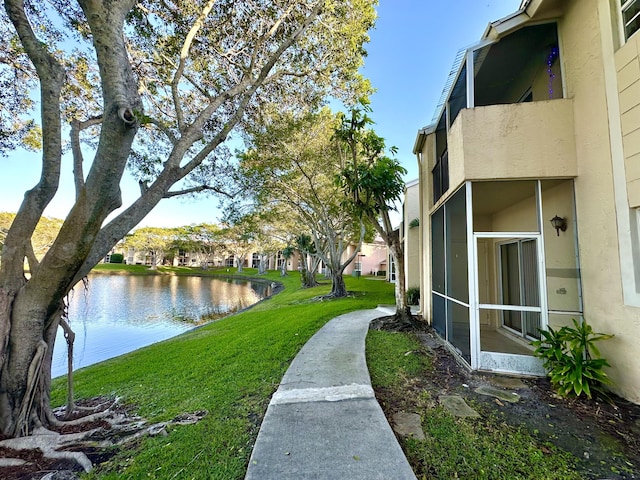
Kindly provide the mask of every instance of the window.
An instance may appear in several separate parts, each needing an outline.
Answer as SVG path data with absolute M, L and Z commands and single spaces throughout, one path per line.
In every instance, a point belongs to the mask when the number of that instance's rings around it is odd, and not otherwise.
M 449 188 L 448 156 L 448 151 L 445 151 L 432 170 L 433 182 L 434 205 L 440 199 Z
M 621 6 L 622 20 L 624 32 L 625 40 L 632 36 L 640 27 L 640 0 L 620 0 Z

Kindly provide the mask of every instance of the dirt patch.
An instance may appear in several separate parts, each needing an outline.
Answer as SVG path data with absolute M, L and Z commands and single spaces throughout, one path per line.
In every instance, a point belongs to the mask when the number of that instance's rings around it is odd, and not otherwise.
M 511 425 L 524 427 L 543 443 L 549 443 L 573 454 L 577 459 L 577 468 L 584 479 L 623 479 L 640 478 L 640 405 L 636 405 L 613 395 L 610 403 L 604 400 L 572 399 L 562 399 L 554 393 L 548 380 L 543 378 L 523 378 L 520 387 L 508 389 L 520 395 L 520 400 L 514 403 L 502 401 L 497 398 L 476 393 L 475 389 L 483 385 L 502 388 L 499 376 L 477 372 L 471 372 L 460 364 L 429 327 L 424 327 L 414 332 L 424 347 L 426 354 L 432 356 L 433 372 L 428 377 L 408 379 L 408 391 L 397 392 L 389 389 L 376 389 L 376 394 L 389 420 L 393 414 L 403 411 L 410 412 L 420 408 L 417 404 L 424 401 L 424 395 L 420 396 L 426 390 L 431 398 L 436 399 L 441 395 L 459 395 L 484 417 L 493 416 Z

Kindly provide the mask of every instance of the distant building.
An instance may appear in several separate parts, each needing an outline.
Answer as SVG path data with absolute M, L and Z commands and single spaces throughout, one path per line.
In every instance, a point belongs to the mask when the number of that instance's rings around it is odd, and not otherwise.
M 406 183 L 403 207 L 402 236 L 404 244 L 405 284 L 407 289 L 420 286 L 420 254 L 421 250 L 420 239 L 420 229 L 418 228 L 420 223 L 420 200 L 419 179 Z
M 353 275 L 380 276 L 387 277 L 387 264 L 388 250 L 384 241 L 377 236 L 371 243 L 363 243 L 359 253 L 355 257 L 354 261 L 347 266 L 343 272 L 347 275 Z M 357 246 L 351 244 L 343 254 L 345 260 L 352 255 Z

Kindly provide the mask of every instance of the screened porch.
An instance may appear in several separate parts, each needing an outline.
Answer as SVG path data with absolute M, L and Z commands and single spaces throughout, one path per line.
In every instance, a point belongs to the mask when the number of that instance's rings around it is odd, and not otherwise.
M 568 323 L 582 316 L 579 263 L 575 222 L 573 179 L 529 180 L 466 182 L 431 215 L 432 279 L 432 316 L 434 328 L 458 356 L 473 369 L 529 375 L 545 375 L 541 362 L 533 356 L 531 341 L 540 338 L 540 330 Z M 555 217 L 565 224 L 556 230 L 549 221 Z

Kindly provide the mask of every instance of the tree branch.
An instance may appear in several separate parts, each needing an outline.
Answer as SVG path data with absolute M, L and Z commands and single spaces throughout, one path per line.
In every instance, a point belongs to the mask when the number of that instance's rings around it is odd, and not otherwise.
M 85 129 L 102 122 L 102 116 L 98 116 L 82 121 L 75 119 L 71 121 L 71 127 L 70 136 L 73 160 L 73 169 L 76 197 L 76 201 L 79 198 L 80 192 L 84 185 L 83 161 L 84 161 L 80 143 L 80 132 Z
M 78 280 L 87 274 L 96 262 L 105 255 L 113 245 L 143 219 L 146 215 L 164 196 L 172 185 L 197 168 L 216 147 L 224 141 L 232 129 L 240 121 L 249 102 L 259 87 L 262 86 L 269 73 L 283 53 L 296 41 L 318 16 L 325 4 L 325 0 L 319 0 L 303 23 L 284 41 L 271 54 L 268 60 L 261 68 L 258 75 L 252 79 L 246 78 L 237 85 L 219 95 L 199 114 L 191 125 L 185 129 L 182 136 L 173 149 L 160 175 L 143 195 L 99 232 L 89 256 L 75 278 Z M 236 110 L 223 127 L 203 149 L 189 162 L 183 168 L 179 166 L 185 154 L 201 133 L 203 127 L 219 107 L 235 96 L 240 96 Z
M 211 186 L 207 185 L 200 185 L 195 187 L 185 189 L 178 191 L 170 191 L 164 194 L 163 198 L 172 198 L 178 196 L 205 191 L 212 191 L 232 199 L 240 192 L 227 192 L 218 187 Z
M 23 262 L 25 257 L 26 239 L 30 238 L 45 208 L 54 197 L 59 185 L 62 152 L 60 98 L 64 77 L 64 68 L 48 50 L 46 45 L 37 38 L 26 15 L 23 0 L 5 0 L 5 9 L 16 30 L 27 55 L 35 67 L 40 83 L 40 90 L 42 130 L 47 133 L 43 138 L 42 169 L 40 180 L 37 185 L 26 193 L 22 204 L 6 237 L 2 256 L 3 262 L 0 271 L 0 285 L 5 285 L 12 292 L 20 285 L 8 285 L 11 279 L 22 278 Z
M 179 132 L 184 130 L 184 116 L 181 105 L 179 94 L 179 83 L 184 71 L 187 59 L 194 39 L 200 29 L 202 28 L 204 21 L 213 7 L 215 0 L 209 0 L 205 5 L 202 11 L 192 26 L 185 39 L 180 55 L 180 61 L 171 83 L 171 87 L 178 125 Z

